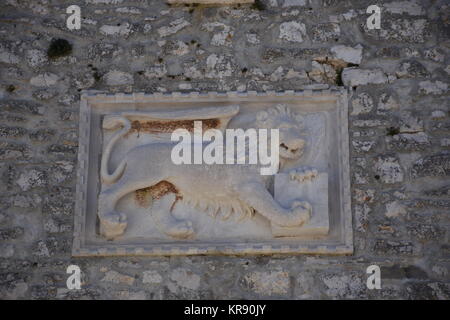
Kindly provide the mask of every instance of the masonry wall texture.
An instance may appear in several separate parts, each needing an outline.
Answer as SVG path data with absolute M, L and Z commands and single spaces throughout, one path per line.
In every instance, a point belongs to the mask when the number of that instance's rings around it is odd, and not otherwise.
M 316 0 L 261 0 L 254 4 L 217 7 L 193 6 L 169 6 L 161 0 L 2 0 L 0 7 L 0 299 L 83 299 L 274 298 L 289 299 L 332 298 L 415 299 L 450 299 L 450 247 L 449 243 L 450 209 L 450 131 L 449 102 L 450 44 L 449 3 L 442 0 L 376 1 L 382 9 L 381 30 L 368 30 L 366 8 L 375 1 Z M 71 254 L 80 91 L 87 89 L 108 92 L 238 91 L 291 90 L 320 84 L 348 87 L 351 97 L 350 116 L 351 172 L 355 253 L 349 256 L 278 255 L 233 257 L 229 256 L 74 258 Z M 382 290 L 368 290 L 366 286 L 366 268 L 373 263 L 381 266 Z M 74 4 L 81 6 L 82 29 L 71 31 L 66 28 L 66 8 Z M 66 269 L 72 263 L 82 269 L 82 290 L 68 290 Z M 50 44 L 57 39 L 66 40 L 72 48 L 63 42 L 48 55 Z

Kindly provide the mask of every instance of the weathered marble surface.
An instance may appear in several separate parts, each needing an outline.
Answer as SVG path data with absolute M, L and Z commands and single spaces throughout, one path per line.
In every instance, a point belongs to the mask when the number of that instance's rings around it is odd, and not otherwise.
M 344 91 L 307 91 L 275 93 L 178 94 L 153 96 L 140 94 L 108 96 L 87 94 L 82 101 L 81 118 L 90 120 L 80 124 L 80 146 L 80 161 L 78 191 L 85 194 L 78 203 L 78 230 L 84 230 L 75 242 L 74 255 L 123 254 L 162 254 L 167 250 L 174 254 L 211 253 L 253 253 L 298 252 L 346 253 L 352 250 L 348 186 L 347 105 Z M 170 152 L 177 143 L 170 141 L 170 134 L 177 128 L 192 126 L 195 120 L 202 120 L 206 130 L 214 127 L 223 133 L 228 129 L 279 129 L 279 166 L 275 175 L 261 175 L 261 165 L 235 164 L 174 164 Z M 100 163 L 92 159 L 101 158 Z

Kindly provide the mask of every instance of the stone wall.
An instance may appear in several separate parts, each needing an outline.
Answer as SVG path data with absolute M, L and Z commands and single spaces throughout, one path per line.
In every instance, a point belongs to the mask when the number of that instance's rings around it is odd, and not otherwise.
M 256 4 L 220 7 L 186 6 L 169 6 L 160 0 L 2 0 L 0 8 L 0 298 L 54 299 L 105 298 L 117 299 L 228 298 L 280 298 L 287 299 L 320 298 L 415 298 L 450 299 L 449 252 L 450 171 L 449 66 L 449 4 L 444 0 L 376 1 L 382 8 L 381 30 L 368 30 L 366 9 L 374 1 L 312 0 L 260 0 Z M 133 92 L 291 90 L 319 84 L 348 87 L 351 95 L 350 117 L 351 171 L 355 252 L 350 256 L 205 256 L 171 257 L 71 258 L 71 252 L 80 91 L 87 89 L 108 92 Z M 79 265 L 82 272 L 82 290 L 66 290 L 66 267 L 71 264 Z M 69 31 L 66 26 L 66 7 L 75 4 L 80 5 L 82 18 L 81 30 Z M 382 290 L 368 290 L 366 268 L 374 263 L 381 267 Z M 52 39 L 66 39 L 55 43 L 48 52 Z

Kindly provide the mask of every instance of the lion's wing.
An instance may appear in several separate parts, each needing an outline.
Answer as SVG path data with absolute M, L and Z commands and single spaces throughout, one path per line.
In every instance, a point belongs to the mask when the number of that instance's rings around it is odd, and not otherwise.
M 123 117 L 132 121 L 168 121 L 173 122 L 191 120 L 199 120 L 218 119 L 219 123 L 217 129 L 224 132 L 229 122 L 235 115 L 239 113 L 240 105 L 227 105 L 229 106 L 217 107 L 203 107 L 188 109 L 183 109 L 164 111 L 128 111 L 116 113 L 105 116 L 104 122 L 110 117 Z

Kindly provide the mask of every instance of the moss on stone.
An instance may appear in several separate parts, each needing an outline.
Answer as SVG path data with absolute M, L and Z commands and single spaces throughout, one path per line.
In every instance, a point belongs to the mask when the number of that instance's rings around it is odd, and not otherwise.
M 47 54 L 49 59 L 56 59 L 60 57 L 69 56 L 72 52 L 72 46 L 67 40 L 63 39 L 53 39 L 50 44 L 49 49 L 48 47 Z
M 388 128 L 387 129 L 387 135 L 389 136 L 393 136 L 399 134 L 400 132 L 399 128 L 394 127 L 390 127 Z
M 254 9 L 261 11 L 266 10 L 266 7 L 264 3 L 260 0 L 255 0 L 255 2 L 253 3 L 251 7 Z

